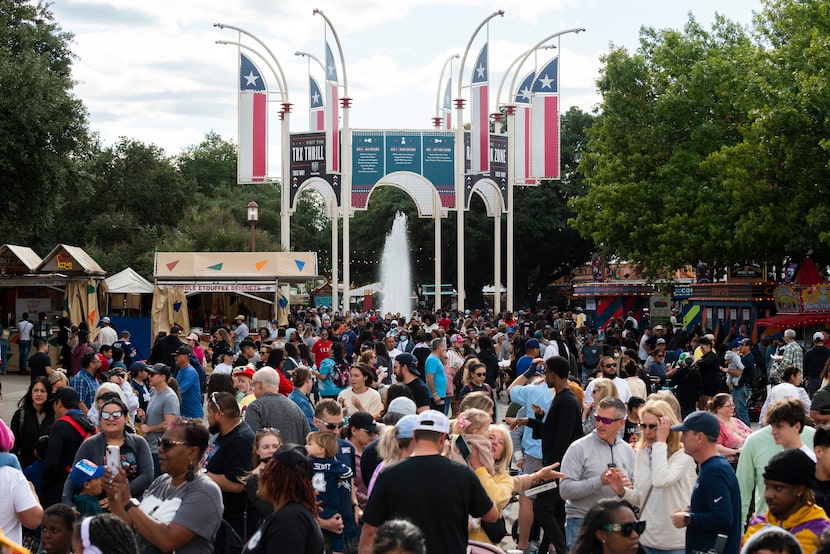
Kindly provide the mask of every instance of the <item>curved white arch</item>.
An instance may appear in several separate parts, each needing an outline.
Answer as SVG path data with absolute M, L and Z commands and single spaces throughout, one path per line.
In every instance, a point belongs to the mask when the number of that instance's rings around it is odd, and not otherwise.
M 293 214 L 296 210 L 296 205 L 305 189 L 309 189 L 318 193 L 322 198 L 326 205 L 326 213 L 333 214 L 333 209 L 337 207 L 334 191 L 329 183 L 325 180 L 319 177 L 311 177 L 302 183 L 295 194 L 293 203 L 290 207 L 289 213 Z
M 497 209 L 500 215 L 506 212 L 504 203 L 501 199 L 501 192 L 497 183 L 493 180 L 489 178 L 485 178 L 477 181 L 472 190 L 470 195 L 466 200 L 464 207 L 465 211 L 469 211 L 471 199 L 473 194 L 477 194 L 483 199 L 488 217 L 494 217 Z
M 432 218 L 436 216 L 435 207 L 439 206 L 438 217 L 446 217 L 446 212 L 440 206 L 440 199 L 437 191 L 431 182 L 422 176 L 412 172 L 394 172 L 384 176 L 371 188 L 364 208 L 353 208 L 356 209 L 367 210 L 373 192 L 380 186 L 393 186 L 406 192 L 415 203 L 418 210 L 419 218 Z

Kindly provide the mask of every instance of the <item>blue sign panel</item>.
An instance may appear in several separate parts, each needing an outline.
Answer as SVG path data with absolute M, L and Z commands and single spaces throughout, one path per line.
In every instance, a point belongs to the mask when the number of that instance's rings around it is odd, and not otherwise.
M 405 134 L 401 133 L 387 132 L 386 137 L 386 170 L 387 174 L 399 171 L 406 171 L 421 174 L 421 138 L 420 133 Z
M 446 133 L 424 134 L 422 138 L 423 142 L 423 176 L 433 183 L 439 194 L 443 208 L 455 208 L 454 181 L 454 138 L 451 132 Z

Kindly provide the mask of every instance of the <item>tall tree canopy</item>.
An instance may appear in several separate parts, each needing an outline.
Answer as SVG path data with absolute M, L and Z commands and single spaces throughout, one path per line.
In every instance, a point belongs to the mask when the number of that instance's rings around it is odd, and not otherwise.
M 655 273 L 702 261 L 718 266 L 752 260 L 780 265 L 789 258 L 799 261 L 810 251 L 818 263 L 830 263 L 830 207 L 824 200 L 830 181 L 830 89 L 830 2 L 826 0 L 764 0 L 762 9 L 756 16 L 753 35 L 720 17 L 707 32 L 691 18 L 683 31 L 642 29 L 640 47 L 634 55 L 616 47 L 606 57 L 598 84 L 603 100 L 581 167 L 591 187 L 587 195 L 571 202 L 578 214 L 573 223 L 608 253 L 639 263 Z
M 0 0 L 0 126 L 0 186 L 4 199 L 4 213 L 0 221 L 0 235 L 7 242 L 29 245 L 45 249 L 55 245 L 45 240 L 54 222 L 57 207 L 65 194 L 71 193 L 77 180 L 76 159 L 84 154 L 87 140 L 86 113 L 82 103 L 72 94 L 70 34 L 63 32 L 44 5 L 21 0 Z

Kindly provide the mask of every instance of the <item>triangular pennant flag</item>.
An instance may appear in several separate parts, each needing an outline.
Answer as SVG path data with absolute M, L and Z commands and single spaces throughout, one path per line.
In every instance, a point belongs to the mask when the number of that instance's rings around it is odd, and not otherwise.
M 267 259 L 255 263 L 255 266 L 258 271 L 261 271 L 264 266 L 268 263 L 268 260 Z
M 94 285 L 88 285 L 88 286 L 87 290 L 88 294 L 94 294 L 96 291 L 96 289 Z
M 182 306 L 182 302 L 178 301 L 173 303 L 173 307 L 174 311 L 178 313 L 180 310 Z
M 306 263 L 305 261 L 294 259 L 295 263 L 298 268 L 299 271 L 302 272 L 304 267 Z
M 96 316 L 96 310 L 94 310 L 89 314 L 88 318 L 91 324 L 92 323 L 93 323 Z
M 180 260 L 177 260 L 166 264 L 167 267 L 169 271 L 171 271 L 176 267 Z
M 224 263 L 220 263 L 210 266 L 208 266 L 207 269 L 215 270 L 217 271 L 221 271 L 223 264 Z

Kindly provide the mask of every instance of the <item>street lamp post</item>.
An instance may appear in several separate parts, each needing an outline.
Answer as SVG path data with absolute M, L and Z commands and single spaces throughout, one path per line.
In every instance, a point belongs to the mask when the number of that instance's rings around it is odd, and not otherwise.
M 461 56 L 457 53 L 450 56 L 444 63 L 439 78 L 438 89 L 436 95 L 436 115 L 433 119 L 436 129 L 440 129 L 441 121 L 442 95 L 443 88 L 442 85 L 444 80 L 444 76 L 447 66 L 451 63 L 453 59 L 457 59 Z M 450 79 L 452 75 L 452 71 L 450 71 Z
M 251 232 L 251 252 L 256 252 L 255 227 L 258 220 L 258 213 L 259 207 L 257 203 L 253 200 L 247 204 L 247 222 L 249 223 Z
M 482 27 L 495 17 L 504 15 L 504 10 L 498 10 L 485 18 L 474 31 L 469 39 L 461 59 L 460 66 L 456 100 L 455 105 L 457 112 L 455 127 L 455 151 L 457 230 L 457 310 L 464 311 L 466 298 L 464 287 L 465 276 L 464 265 L 465 260 L 464 237 L 464 187 L 465 157 L 463 119 L 464 101 L 462 97 L 463 75 L 467 56 L 473 41 Z

